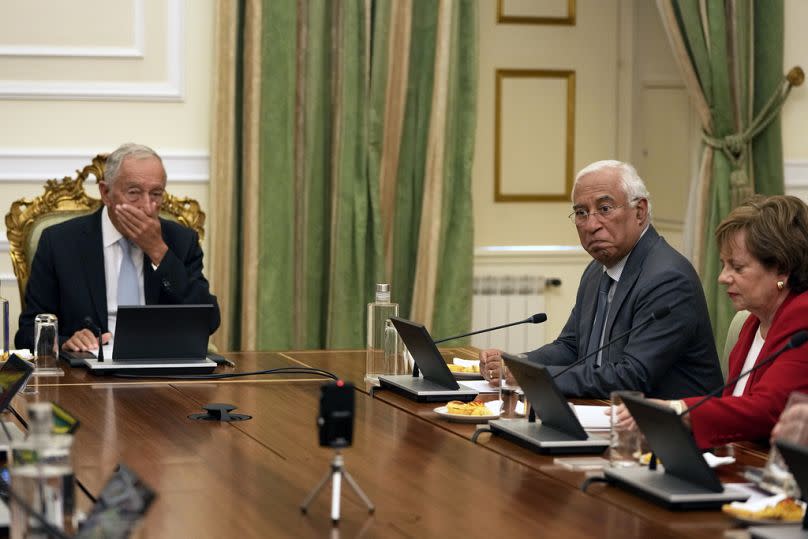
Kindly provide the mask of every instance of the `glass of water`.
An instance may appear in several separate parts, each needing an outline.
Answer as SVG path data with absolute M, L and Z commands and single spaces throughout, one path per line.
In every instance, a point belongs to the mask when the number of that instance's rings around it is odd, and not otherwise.
M 500 360 L 500 383 L 498 392 L 500 404 L 500 418 L 505 419 L 514 419 L 521 416 L 525 416 L 528 412 L 528 405 L 526 401 L 524 393 L 514 378 L 510 373 L 503 360 Z M 518 357 L 525 358 L 524 354 L 520 354 Z
M 34 322 L 34 349 L 33 353 L 35 369 L 34 376 L 40 375 L 45 375 L 50 376 L 63 374 L 58 365 L 59 352 L 58 325 L 57 317 L 52 314 L 44 313 L 36 315 Z
M 610 393 L 611 405 L 611 419 L 609 461 L 611 467 L 624 467 L 637 466 L 640 462 L 643 436 L 636 425 L 632 428 L 624 428 L 618 421 L 618 414 L 625 406 L 623 400 L 624 395 L 640 398 L 644 396 L 642 392 L 634 391 L 614 391 Z
M 766 490 L 794 497 L 799 497 L 800 491 L 781 454 L 775 445 L 771 446 L 767 462 L 763 469 L 759 485 Z M 808 425 L 804 425 L 789 433 L 785 439 L 792 442 L 802 444 L 808 444 Z M 808 402 L 808 394 L 793 391 L 789 397 L 784 412 L 796 404 Z

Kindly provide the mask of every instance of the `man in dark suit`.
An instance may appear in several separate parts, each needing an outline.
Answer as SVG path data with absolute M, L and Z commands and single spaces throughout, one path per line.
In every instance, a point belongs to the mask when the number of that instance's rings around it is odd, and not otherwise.
M 576 178 L 573 190 L 573 211 L 570 217 L 576 226 L 582 246 L 594 259 L 584 271 L 570 318 L 556 341 L 528 353 L 528 358 L 547 366 L 563 393 L 569 396 L 608 398 L 612 390 L 639 390 L 650 396 L 669 399 L 704 394 L 723 383 L 704 294 L 698 277 L 691 264 L 659 235 L 650 223 L 650 204 L 647 189 L 632 166 L 618 161 L 599 161 L 583 169 Z M 670 314 L 641 328 L 576 366 L 566 369 L 616 336 L 650 319 L 653 313 L 662 307 L 671 307 Z M 480 354 L 482 374 L 496 385 L 499 379 L 500 351 L 485 350 Z
M 210 294 L 208 282 L 202 274 L 203 258 L 198 236 L 192 229 L 158 217 L 166 182 L 166 174 L 160 157 L 149 147 L 126 143 L 108 156 L 105 167 L 105 178 L 99 185 L 104 207 L 93 214 L 72 219 L 45 229 L 38 243 L 25 293 L 25 308 L 20 317 L 15 341 L 16 347 L 33 349 L 34 317 L 40 313 L 53 313 L 58 317 L 61 347 L 65 350 L 82 351 L 97 349 L 97 340 L 84 321 L 88 316 L 103 332 L 103 341 L 107 342 L 114 332 L 118 304 L 214 304 L 208 331 L 213 334 L 221 321 L 216 297 Z

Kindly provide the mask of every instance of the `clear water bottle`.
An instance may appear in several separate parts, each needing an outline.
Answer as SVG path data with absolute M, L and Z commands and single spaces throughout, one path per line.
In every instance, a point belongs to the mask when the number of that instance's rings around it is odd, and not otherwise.
M 399 304 L 391 302 L 390 285 L 381 283 L 376 285 L 375 301 L 368 304 L 366 365 L 365 382 L 374 385 L 378 385 L 378 375 L 383 374 L 403 374 L 402 360 L 403 346 L 395 328 L 389 318 L 398 315 Z
M 32 515 L 32 511 L 41 516 L 51 526 L 71 535 L 74 531 L 73 519 L 74 513 L 74 477 L 71 457 L 72 435 L 52 433 L 52 408 L 49 402 L 39 402 L 29 405 L 29 435 L 22 441 L 13 443 L 11 453 L 10 486 L 14 495 L 11 500 L 11 538 L 43 538 L 49 536 L 46 528 L 39 519 Z

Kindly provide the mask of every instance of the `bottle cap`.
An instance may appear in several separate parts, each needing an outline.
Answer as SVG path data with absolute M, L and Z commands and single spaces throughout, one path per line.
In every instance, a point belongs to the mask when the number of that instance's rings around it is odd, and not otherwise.
M 385 283 L 378 283 L 376 286 L 376 290 L 375 297 L 376 301 L 390 302 L 391 294 L 390 289 L 390 285 Z
M 28 408 L 29 421 L 32 434 L 46 434 L 50 432 L 53 419 L 52 418 L 52 408 L 50 402 L 37 402 L 29 405 Z

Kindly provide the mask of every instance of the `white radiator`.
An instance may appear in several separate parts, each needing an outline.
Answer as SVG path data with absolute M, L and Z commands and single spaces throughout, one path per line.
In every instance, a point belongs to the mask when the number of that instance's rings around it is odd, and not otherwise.
M 546 286 L 558 285 L 557 280 L 548 280 L 543 277 L 524 275 L 519 276 L 511 275 L 482 275 L 474 278 L 472 325 L 473 330 L 486 328 L 526 319 L 534 314 L 545 312 L 545 302 L 544 291 Z M 513 353 L 519 353 L 535 349 L 546 342 L 544 324 L 523 324 L 473 336 L 470 341 L 472 345 L 481 349 L 496 348 Z

